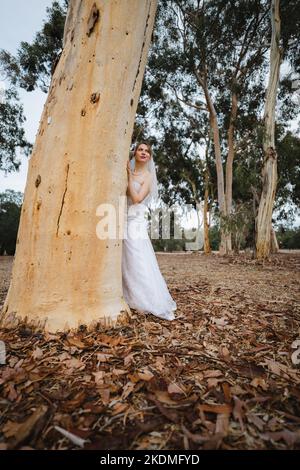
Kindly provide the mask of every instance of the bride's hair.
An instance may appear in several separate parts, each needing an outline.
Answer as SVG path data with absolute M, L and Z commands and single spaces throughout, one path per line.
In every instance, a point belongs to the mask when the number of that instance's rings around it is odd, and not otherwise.
M 149 152 L 151 157 L 152 157 L 152 153 L 153 154 L 151 145 L 146 141 L 139 141 L 141 142 L 137 142 L 135 145 L 132 153 L 133 157 L 134 157 L 139 146 L 143 144 L 147 146 Z

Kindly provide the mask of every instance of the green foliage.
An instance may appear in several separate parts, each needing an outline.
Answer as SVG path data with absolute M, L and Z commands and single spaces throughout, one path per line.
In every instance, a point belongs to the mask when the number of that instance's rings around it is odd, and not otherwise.
M 224 170 L 228 149 L 228 127 L 230 122 L 231 100 L 233 92 L 237 93 L 238 113 L 234 123 L 236 152 L 233 164 L 233 200 L 251 204 L 255 195 L 259 195 L 262 187 L 261 172 L 263 161 L 262 139 L 263 127 L 262 116 L 265 97 L 265 86 L 268 73 L 271 34 L 270 11 L 270 1 L 258 0 L 231 2 L 224 0 L 212 0 L 208 2 L 200 2 L 193 0 L 160 0 L 150 52 L 139 105 L 137 121 L 140 131 L 156 135 L 155 153 L 164 201 L 170 203 L 177 199 L 189 204 L 204 197 L 204 169 L 209 168 L 209 207 L 215 209 L 217 192 L 217 178 L 212 144 L 205 158 L 204 155 L 211 136 L 204 94 L 199 81 L 199 77 L 206 83 L 215 105 L 220 131 L 222 157 Z M 293 214 L 285 206 L 290 200 L 296 204 L 298 187 L 296 179 L 298 174 L 298 158 L 291 145 L 284 151 L 282 162 L 279 139 L 283 139 L 290 121 L 295 118 L 299 108 L 292 103 L 292 72 L 297 71 L 299 52 L 299 0 L 281 1 L 283 58 L 289 66 L 288 76 L 284 75 L 280 86 L 279 105 L 279 127 L 284 125 L 283 132 L 278 139 L 278 166 L 279 176 L 275 207 L 289 219 Z M 236 244 L 244 243 L 237 237 Z M 249 233 L 245 238 L 251 240 Z
M 14 88 L 10 88 L 10 89 L 3 91 L 2 98 L 0 102 L 0 170 L 4 171 L 6 175 L 9 172 L 18 170 L 21 163 L 17 155 L 18 149 L 22 153 L 28 156 L 31 150 L 31 144 L 26 140 L 23 125 L 25 119 L 22 105 L 20 104 L 17 92 Z
M 280 210 L 280 209 L 287 200 L 299 207 L 300 205 L 300 138 L 289 131 L 285 133 L 279 127 L 277 131 L 278 136 L 277 140 L 278 162 L 278 172 L 279 176 L 278 180 L 277 199 L 277 204 L 276 209 Z M 286 218 L 284 211 L 280 211 L 280 218 Z
M 215 226 L 210 227 L 209 232 L 209 237 L 211 249 L 216 252 L 219 248 L 220 240 L 220 233 L 219 226 L 217 225 L 213 225 Z
M 245 202 L 239 201 L 234 202 L 234 211 L 230 215 L 226 216 L 221 216 L 221 222 L 226 232 L 230 232 L 232 236 L 232 244 L 234 251 L 238 252 L 246 246 L 246 242 L 251 233 L 254 217 L 253 212 L 252 201 Z
M 43 25 L 42 30 L 38 32 L 32 44 L 22 41 L 15 57 L 7 51 L 0 49 L 0 67 L 1 79 L 10 83 L 10 88 L 4 92 L 0 105 L 0 169 L 7 173 L 18 170 L 21 162 L 17 157 L 18 149 L 28 157 L 33 145 L 26 141 L 25 136 L 24 126 L 25 119 L 22 106 L 19 102 L 16 86 L 31 92 L 38 87 L 44 92 L 47 93 L 49 86 L 53 67 L 56 62 L 60 52 L 62 45 L 64 26 L 68 1 L 64 0 L 61 5 L 58 1 L 54 1 L 51 7 L 47 9 L 47 18 Z
M 8 190 L 4 193 L 0 193 L 0 254 L 1 256 L 5 254 L 10 255 L 14 255 L 15 253 L 17 237 L 23 197 L 22 193 L 11 190 Z
M 177 251 L 185 251 L 186 247 L 186 240 L 182 223 L 182 214 L 180 214 L 178 206 L 173 208 L 173 211 L 164 205 L 151 211 L 148 215 L 148 233 L 155 251 L 164 251 L 168 252 Z
M 288 227 L 286 228 L 282 224 L 276 232 L 277 240 L 280 248 L 283 249 L 300 249 L 300 228 L 299 226 L 295 228 Z
M 0 50 L 0 64 L 2 75 L 14 85 L 18 86 L 28 91 L 32 91 L 38 87 L 44 92 L 47 93 L 50 83 L 53 67 L 61 51 L 67 6 L 67 0 L 61 5 L 58 1 L 54 1 L 51 7 L 46 10 L 47 14 L 47 18 L 41 30 L 36 35 L 35 39 L 31 44 L 27 42 L 21 42 L 16 57 L 4 50 Z
M 152 244 L 154 251 L 162 251 L 166 252 L 181 251 L 185 251 L 185 240 L 181 240 L 171 239 L 170 240 L 158 239 L 159 240 L 152 239 Z
M 227 134 L 231 109 L 231 97 L 234 90 L 238 94 L 239 113 L 235 123 L 237 143 L 244 138 L 245 130 L 250 128 L 254 141 L 259 115 L 262 112 L 266 71 L 266 53 L 268 46 L 260 39 L 268 34 L 270 27 L 268 19 L 268 2 L 252 0 L 239 2 L 239 9 L 235 3 L 219 0 L 213 0 L 206 2 L 167 0 L 159 3 L 152 43 L 141 96 L 137 120 L 141 129 L 153 128 L 157 136 L 156 156 L 164 201 L 169 203 L 178 200 L 194 204 L 204 198 L 204 173 L 207 168 L 209 176 L 209 209 L 213 208 L 216 202 L 217 188 L 217 178 L 208 111 L 201 80 L 206 83 L 216 108 L 220 130 L 222 157 L 225 163 L 228 149 L 227 142 Z M 246 172 L 242 186 L 245 190 Z M 244 157 L 241 152 L 239 161 Z
M 300 70 L 300 44 L 299 40 L 300 22 L 300 15 L 299 0 L 281 0 L 280 4 L 281 26 L 281 39 L 282 45 L 283 59 L 287 61 L 291 64 L 293 70 L 299 74 Z

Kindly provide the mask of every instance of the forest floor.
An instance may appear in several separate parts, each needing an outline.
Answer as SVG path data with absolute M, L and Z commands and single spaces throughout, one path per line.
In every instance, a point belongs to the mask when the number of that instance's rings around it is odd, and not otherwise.
M 0 367 L 0 449 L 134 449 L 300 449 L 300 349 L 300 252 L 285 253 L 281 252 L 262 264 L 244 254 L 223 258 L 216 254 L 157 254 L 159 265 L 178 307 L 176 320 L 169 322 L 134 312 L 114 329 L 99 327 L 87 333 L 83 325 L 76 333 L 52 334 L 34 331 L 24 324 L 13 330 L 2 329 L 0 336 L 7 348 L 7 362 Z M 1 257 L 0 262 L 0 307 L 9 285 L 13 257 Z M 291 346 L 299 338 L 298 351 Z

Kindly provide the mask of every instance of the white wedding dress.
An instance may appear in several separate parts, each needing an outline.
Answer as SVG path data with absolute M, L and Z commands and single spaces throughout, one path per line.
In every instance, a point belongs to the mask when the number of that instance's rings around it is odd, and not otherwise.
M 133 204 L 132 199 L 127 195 L 127 222 L 125 218 L 125 226 L 122 255 L 122 273 L 123 295 L 129 307 L 146 314 L 152 314 L 160 318 L 168 320 L 175 320 L 174 312 L 177 308 L 176 302 L 172 299 L 165 281 L 160 271 L 154 250 L 148 234 L 146 217 L 147 207 L 141 203 Z M 142 185 L 134 179 L 135 186 L 138 192 Z

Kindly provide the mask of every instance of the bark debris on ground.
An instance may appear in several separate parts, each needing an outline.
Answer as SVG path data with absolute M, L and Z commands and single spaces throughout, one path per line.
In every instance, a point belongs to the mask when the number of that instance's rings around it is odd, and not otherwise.
M 1 338 L 7 349 L 7 363 L 0 366 L 0 449 L 191 449 L 300 449 L 300 370 L 297 364 L 300 354 L 292 347 L 300 336 L 299 253 L 280 253 L 261 264 L 244 254 L 222 258 L 217 255 L 192 254 L 158 254 L 160 267 L 178 307 L 176 320 L 171 322 L 135 313 L 113 329 L 100 327 L 88 333 L 83 325 L 77 332 L 52 334 L 31 330 L 26 324 L 12 330 L 2 329 Z M 13 257 L 0 257 L 0 307 L 4 301 L 11 275 Z

